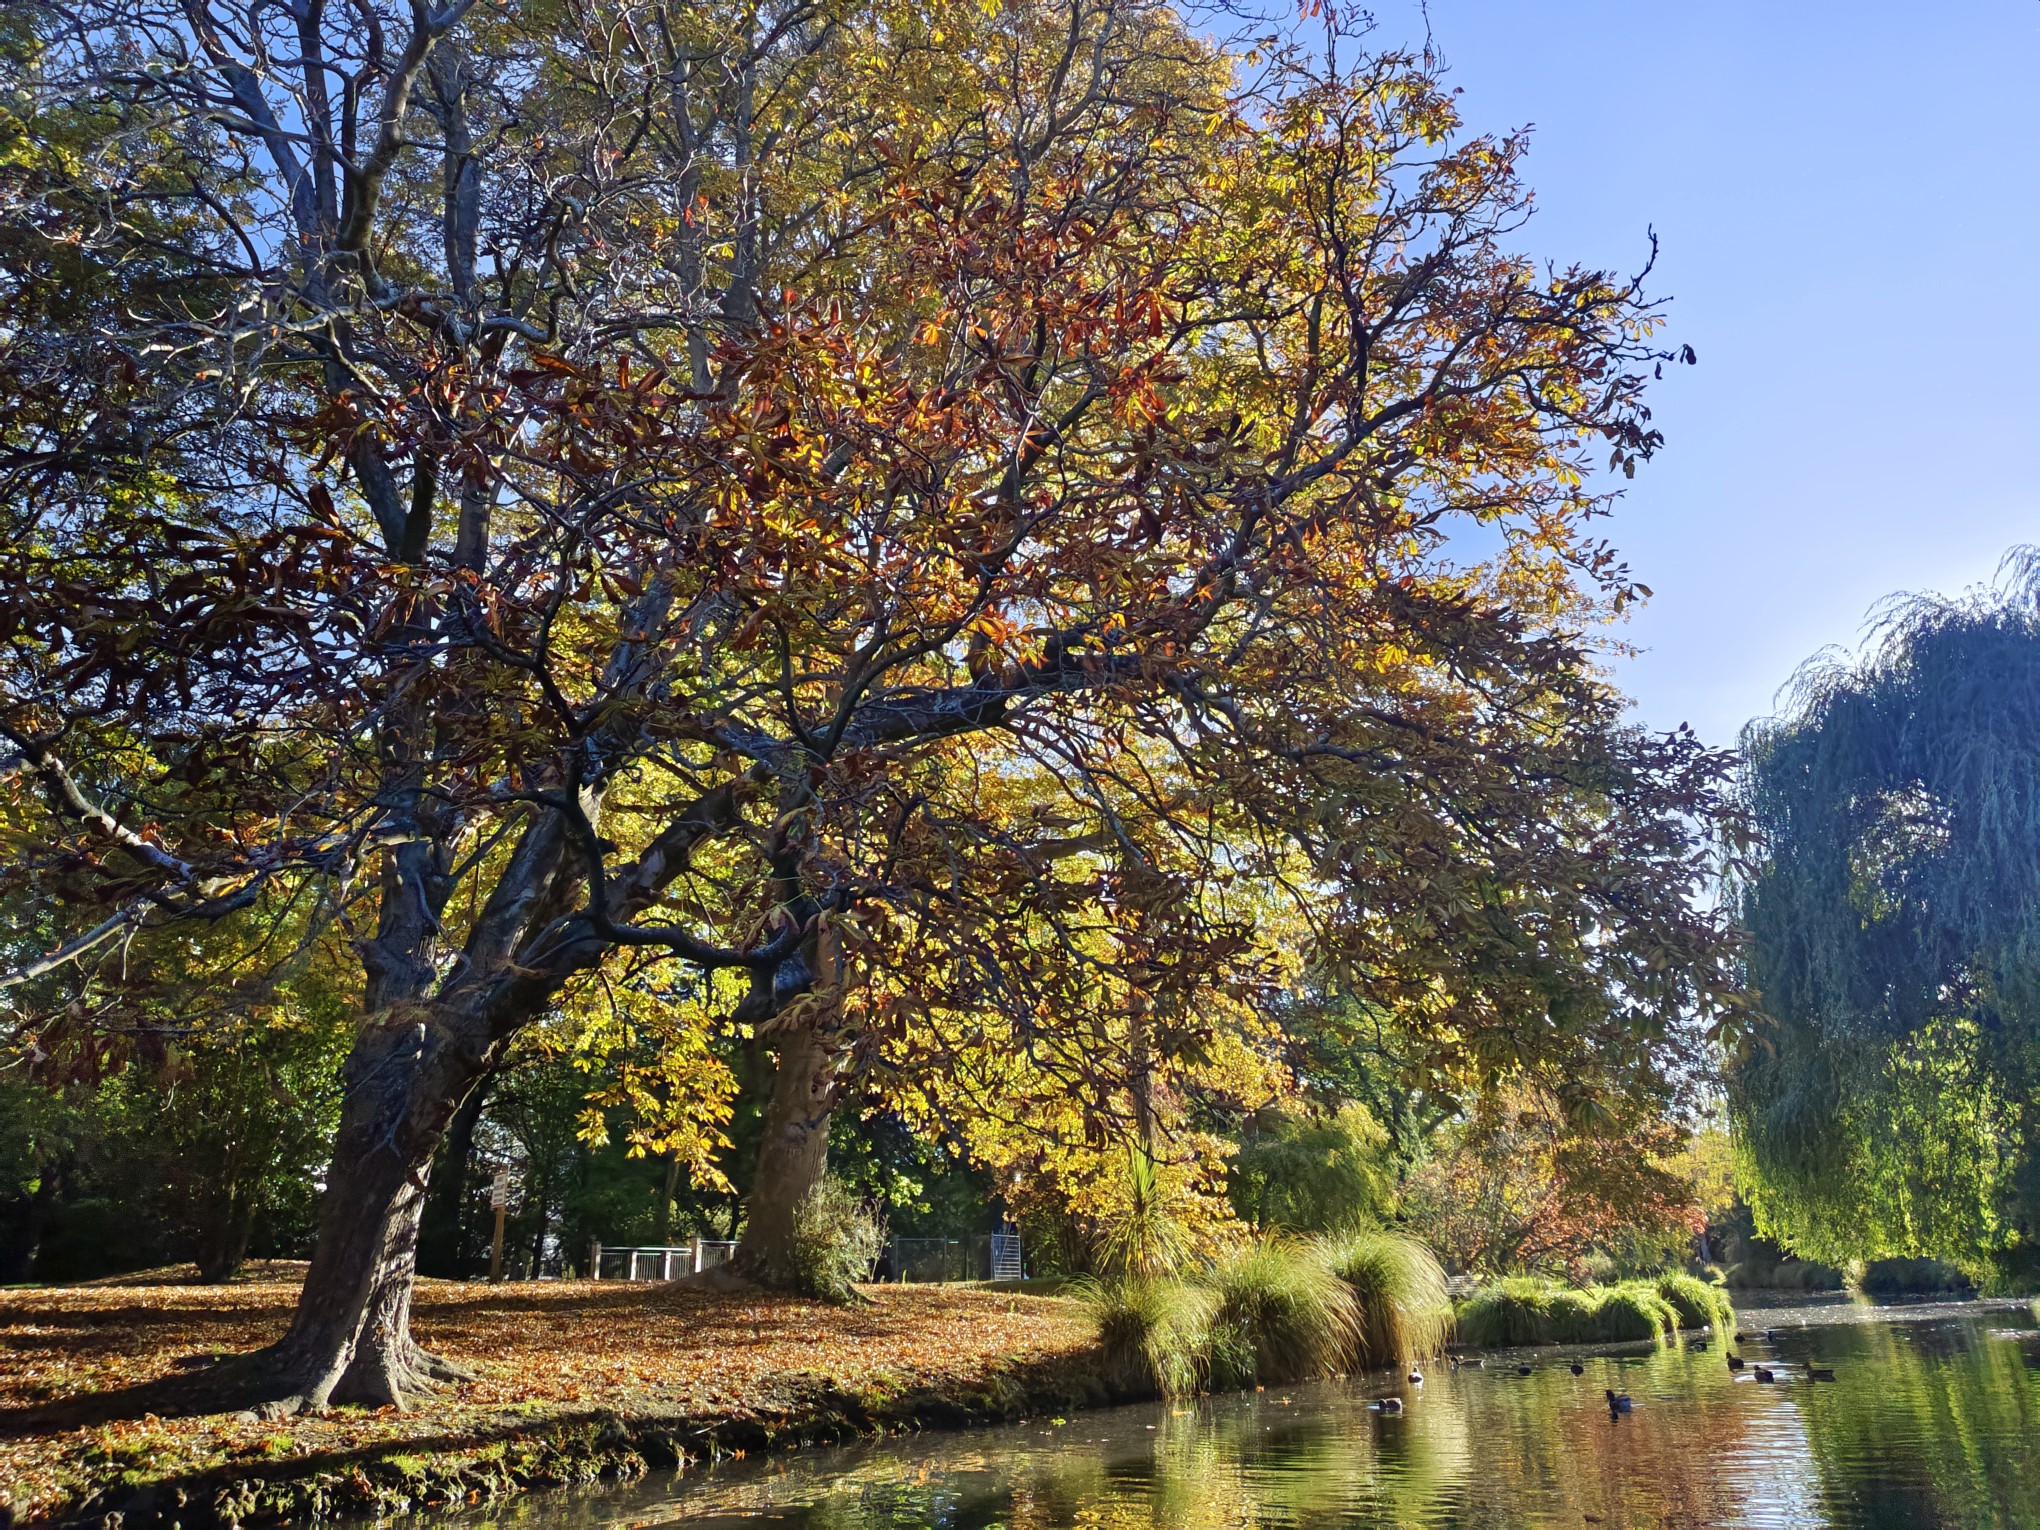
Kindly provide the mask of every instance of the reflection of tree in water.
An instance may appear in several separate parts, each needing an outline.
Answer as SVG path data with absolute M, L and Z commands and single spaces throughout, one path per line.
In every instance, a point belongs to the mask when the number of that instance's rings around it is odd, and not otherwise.
M 2040 1364 L 2040 1334 L 1993 1335 L 1984 1321 L 1955 1324 L 1871 1324 L 1822 1332 L 1821 1360 L 1834 1362 L 1838 1381 L 1808 1390 L 1800 1402 L 1829 1502 L 1862 1524 L 2025 1525 L 2040 1523 L 2040 1410 L 2033 1367 Z

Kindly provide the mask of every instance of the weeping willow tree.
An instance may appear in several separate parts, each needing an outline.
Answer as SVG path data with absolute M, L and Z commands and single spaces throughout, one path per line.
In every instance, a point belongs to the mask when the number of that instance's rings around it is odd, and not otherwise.
M 1731 1062 L 1729 1078 L 1742 1184 L 1760 1231 L 1820 1261 L 1903 1256 L 1938 1257 L 1982 1276 L 2032 1266 L 2040 1234 L 2040 1162 L 2034 1150 L 2040 1079 L 2040 553 L 2015 553 L 1998 588 L 1959 600 L 1915 599 L 1890 608 L 1881 641 L 1860 663 L 1818 660 L 1803 674 L 1797 704 L 1782 718 L 1751 726 L 1744 739 L 1744 793 L 1756 852 L 1736 891 L 1747 933 L 1750 988 L 1768 1021 Z

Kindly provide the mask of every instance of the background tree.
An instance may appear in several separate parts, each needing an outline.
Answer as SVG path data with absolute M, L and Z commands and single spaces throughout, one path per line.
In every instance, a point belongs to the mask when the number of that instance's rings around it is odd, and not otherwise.
M 933 1076 L 975 1012 L 1024 1056 L 1076 1063 L 1086 1099 L 1141 1116 L 1155 1065 L 1215 1034 L 1205 996 L 1240 1008 L 1266 976 L 1245 920 L 1275 890 L 1317 907 L 1325 952 L 1414 1017 L 1418 1067 L 1472 1086 L 1543 1071 L 1580 1115 L 1649 1078 L 1715 987 L 1716 930 L 1684 897 L 1716 763 L 1689 740 L 1628 732 L 1582 634 L 1636 591 L 1594 532 L 1590 453 L 1630 466 L 1657 445 L 1641 395 L 1662 353 L 1637 280 L 1537 268 L 1507 248 L 1527 209 L 1515 142 L 1466 137 L 1426 62 L 1337 49 L 1323 68 L 1278 48 L 1257 71 L 1151 4 L 716 7 L 232 9 L 93 0 L 36 17 L 16 70 L 35 162 L 9 170 L 5 489 L 0 719 L 24 796 L 10 830 L 18 886 L 62 888 L 67 930 L 15 977 L 100 983 L 130 933 L 264 915 L 297 898 L 325 911 L 360 963 L 355 1029 L 317 1247 L 291 1332 L 211 1383 L 274 1410 L 403 1396 L 456 1370 L 409 1340 L 409 1282 L 429 1166 L 461 1102 L 619 953 L 672 958 L 777 1055 L 744 1231 L 744 1269 L 786 1279 L 792 1213 L 823 1173 L 830 1116 L 875 1057 Z M 1119 1047 L 1072 1048 L 1057 1004 L 1104 976 L 1127 1003 Z M 1501 549 L 1483 564 L 1455 561 L 1451 532 L 1482 524 Z
M 1932 1256 L 1983 1276 L 2028 1262 L 2040 1201 L 2032 1149 L 2040 991 L 2040 875 L 2032 855 L 2034 803 L 2040 802 L 2040 626 L 2032 557 L 2011 558 L 2004 587 L 1957 600 L 1919 598 L 1888 609 L 1882 642 L 1859 663 L 1819 659 L 1802 676 L 1800 702 L 1779 720 L 1751 727 L 1745 739 L 1744 801 L 1756 843 L 1739 892 L 1739 911 L 1749 930 L 1749 984 L 1768 1024 L 1733 1060 L 1729 1076 L 1742 1192 L 1761 1232 L 1809 1258 L 1840 1265 L 1854 1258 Z
M 1405 1226 L 1435 1249 L 1450 1269 L 1489 1278 L 1532 1271 L 1586 1280 L 1602 1274 L 1651 1272 L 1685 1262 L 1705 1224 L 1700 1188 L 1681 1160 L 1690 1138 L 1674 1121 L 1650 1121 L 1625 1132 L 1584 1133 L 1568 1126 L 1552 1101 L 1519 1094 L 1488 1103 L 1440 1135 L 1430 1159 L 1411 1174 L 1402 1189 Z

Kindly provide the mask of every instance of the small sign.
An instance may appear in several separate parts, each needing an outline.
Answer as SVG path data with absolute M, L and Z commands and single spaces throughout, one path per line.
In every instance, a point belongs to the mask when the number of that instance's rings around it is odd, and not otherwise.
M 508 1168 L 499 1168 L 495 1173 L 491 1186 L 490 1201 L 492 1209 L 499 1210 L 506 1209 L 510 1203 L 511 1176 Z

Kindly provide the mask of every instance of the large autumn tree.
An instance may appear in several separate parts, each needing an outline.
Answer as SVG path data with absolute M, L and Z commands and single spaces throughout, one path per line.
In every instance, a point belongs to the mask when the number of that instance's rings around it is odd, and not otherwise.
M 1712 929 L 1683 898 L 1715 764 L 1689 740 L 1629 732 L 1580 635 L 1635 594 L 1595 532 L 1594 466 L 1647 457 L 1656 314 L 1634 280 L 1519 258 L 1519 141 L 1468 136 L 1424 60 L 1228 51 L 1144 0 L 892 5 L 311 1 L 250 12 L 201 0 L 80 0 L 9 36 L 18 111 L 5 147 L 0 722 L 8 747 L 10 869 L 65 925 L 9 981 L 55 1005 L 104 972 L 131 935 L 309 896 L 360 965 L 359 1014 L 316 1252 L 291 1331 L 214 1379 L 217 1391 L 282 1412 L 345 1397 L 390 1402 L 456 1370 L 408 1336 L 414 1241 L 432 1153 L 462 1100 L 577 983 L 654 960 L 770 1041 L 778 1058 L 742 1262 L 772 1280 L 846 1080 L 881 1060 L 925 1078 L 986 1047 L 1066 1070 L 1102 1101 L 1203 1045 L 1214 992 L 1235 1004 L 1281 974 L 1255 933 L 1269 895 L 1305 908 L 1328 960 L 1426 1017 L 1426 1065 L 1474 1079 L 1542 1067 L 1586 1110 L 1711 990 Z M 1108 992 L 1133 1019 L 1084 1030 Z

